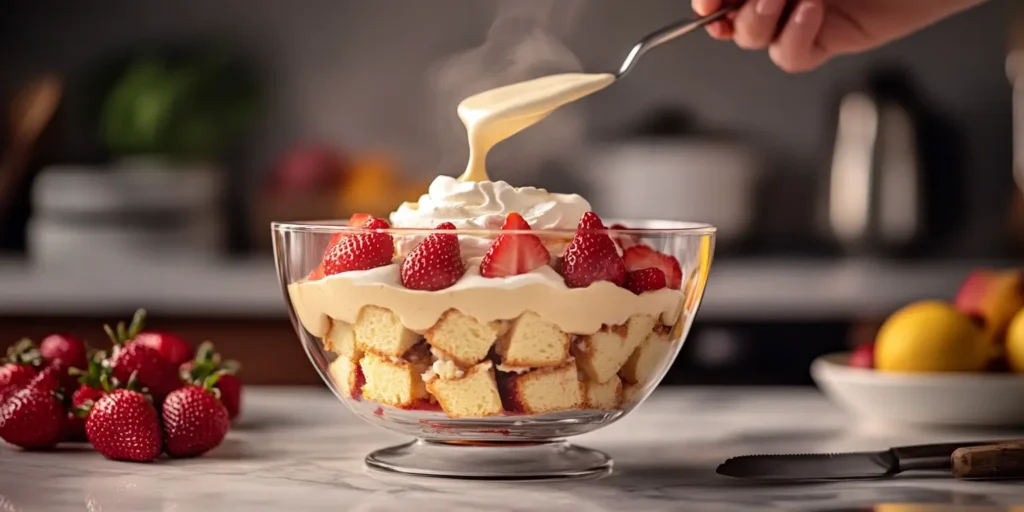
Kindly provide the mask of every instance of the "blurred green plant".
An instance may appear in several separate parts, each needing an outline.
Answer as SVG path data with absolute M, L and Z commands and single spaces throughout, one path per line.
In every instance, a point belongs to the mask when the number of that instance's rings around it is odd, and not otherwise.
M 253 124 L 261 109 L 260 89 L 255 75 L 229 52 L 218 47 L 174 52 L 145 52 L 128 59 L 119 69 L 103 98 L 98 113 L 99 139 L 114 156 L 142 155 L 159 156 L 177 160 L 198 160 L 214 158 Z

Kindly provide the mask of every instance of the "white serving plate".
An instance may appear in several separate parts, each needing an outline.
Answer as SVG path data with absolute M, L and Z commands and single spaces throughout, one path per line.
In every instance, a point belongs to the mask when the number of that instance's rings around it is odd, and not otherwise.
M 1024 428 L 1024 376 L 999 373 L 883 373 L 874 370 L 847 366 L 849 353 L 823 355 L 812 363 L 811 374 L 818 386 L 828 397 L 855 417 L 868 423 L 899 424 L 944 427 Z

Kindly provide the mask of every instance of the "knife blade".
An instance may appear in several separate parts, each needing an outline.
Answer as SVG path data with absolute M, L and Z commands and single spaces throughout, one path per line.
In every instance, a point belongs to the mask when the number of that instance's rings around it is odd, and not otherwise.
M 960 448 L 995 444 L 1006 441 L 974 441 L 897 447 L 875 452 L 826 453 L 812 454 L 772 454 L 739 456 L 728 459 L 717 468 L 717 473 L 726 476 L 762 480 L 839 480 L 887 478 L 908 470 L 950 470 L 952 453 Z

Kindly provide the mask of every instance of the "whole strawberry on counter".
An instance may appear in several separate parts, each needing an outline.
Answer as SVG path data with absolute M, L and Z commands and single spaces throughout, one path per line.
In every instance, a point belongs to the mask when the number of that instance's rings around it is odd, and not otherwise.
M 67 390 L 73 389 L 70 402 L 71 408 L 67 416 L 67 421 L 65 427 L 65 440 L 73 442 L 86 442 L 85 418 L 79 415 L 76 411 L 89 408 L 94 403 L 107 394 L 114 390 L 110 378 L 110 367 L 104 364 L 106 357 L 105 352 L 96 352 L 88 364 L 87 371 L 74 370 L 70 373 L 78 378 L 78 386 Z
M 165 437 L 165 447 L 168 454 L 173 457 L 197 457 L 215 448 L 221 444 L 231 426 L 227 410 L 219 399 L 219 392 L 214 386 L 223 373 L 218 372 L 209 376 L 201 384 L 191 384 L 171 392 L 167 397 L 163 406 L 162 415 Z
M 0 438 L 9 443 L 28 450 L 39 450 L 53 448 L 63 437 L 66 414 L 59 391 L 59 380 L 57 368 L 52 366 L 39 373 L 23 387 L 12 393 L 0 406 Z
M 207 341 L 201 344 L 196 353 L 196 359 L 183 364 L 180 369 L 181 379 L 187 382 L 200 383 L 217 373 L 221 374 L 214 385 L 219 392 L 221 401 L 229 413 L 229 419 L 233 420 L 240 415 L 242 407 L 242 384 L 237 374 L 241 366 L 234 360 L 222 361 L 220 354 L 216 353 L 213 344 Z
M 143 331 L 134 336 L 134 341 L 153 348 L 172 364 L 176 368 L 188 361 L 192 358 L 193 352 L 193 347 L 189 342 L 179 336 L 167 332 Z
M 113 352 L 108 362 L 113 379 L 121 383 L 125 382 L 136 373 L 139 384 L 151 394 L 155 403 L 159 405 L 170 392 L 182 386 L 176 366 L 162 356 L 160 352 L 148 345 L 136 342 L 135 337 L 142 331 L 146 310 L 139 309 L 135 314 L 127 330 L 122 322 L 118 324 L 116 330 L 107 325 L 103 326 L 113 343 Z
M 162 451 L 163 437 L 158 412 L 148 397 L 135 389 L 137 385 L 137 374 L 133 374 L 128 383 L 126 389 L 116 389 L 103 396 L 89 406 L 83 408 L 87 417 L 85 425 L 88 440 L 98 452 L 109 459 L 138 462 L 151 462 L 157 459 Z
M 40 342 L 39 351 L 45 364 L 58 367 L 62 384 L 65 388 L 72 389 L 77 385 L 77 378 L 69 373 L 71 369 L 85 370 L 88 365 L 88 350 L 86 344 L 78 338 L 70 334 L 49 334 Z
M 38 374 L 37 369 L 41 364 L 41 357 L 31 340 L 23 339 L 8 349 L 6 361 L 0 368 L 0 404 L 2 404 L 5 397 L 10 395 L 29 383 Z

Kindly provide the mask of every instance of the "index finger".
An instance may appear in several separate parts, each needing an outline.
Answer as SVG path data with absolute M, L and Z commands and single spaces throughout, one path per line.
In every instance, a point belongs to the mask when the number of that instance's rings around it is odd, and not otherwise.
M 705 16 L 714 12 L 721 8 L 723 5 L 723 0 L 692 0 L 692 8 L 694 12 L 701 16 Z

